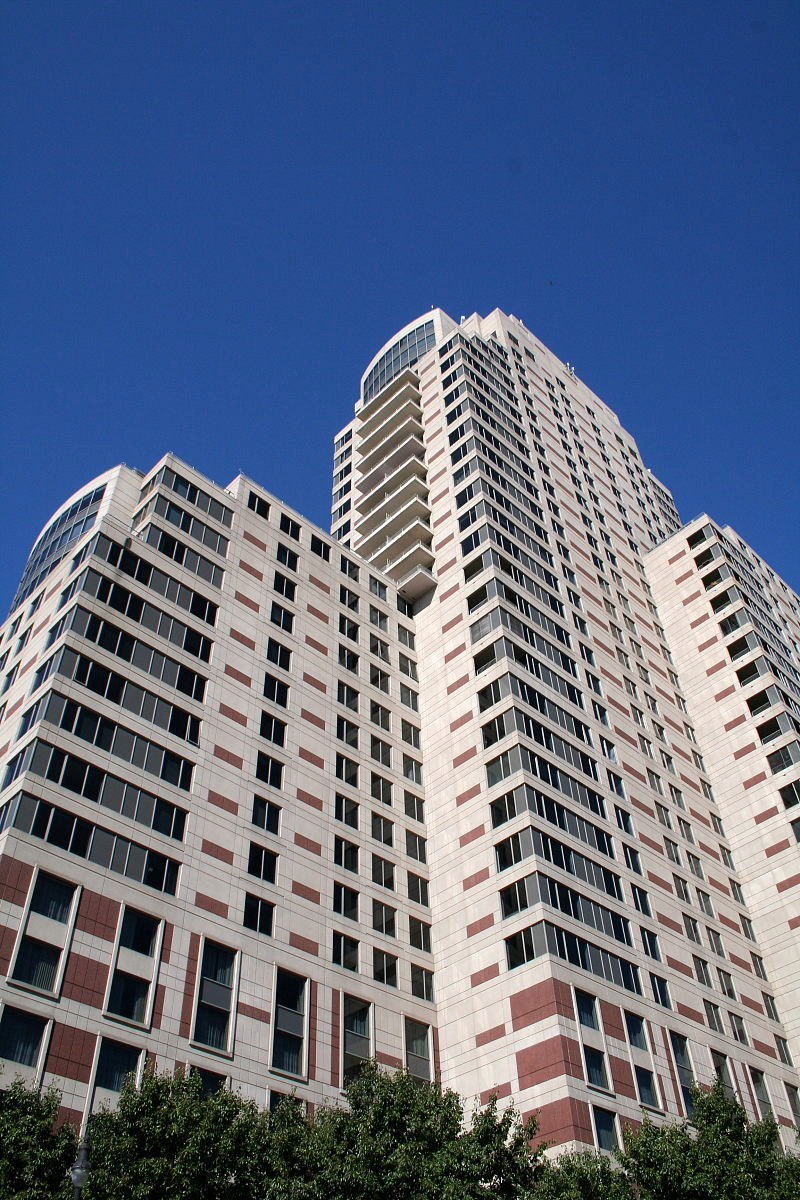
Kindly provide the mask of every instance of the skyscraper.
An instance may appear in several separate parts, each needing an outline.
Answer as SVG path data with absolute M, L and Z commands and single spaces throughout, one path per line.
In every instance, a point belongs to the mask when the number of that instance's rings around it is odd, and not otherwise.
M 332 1100 L 365 1057 L 441 1080 L 466 1096 L 510 1098 L 554 1143 L 611 1146 L 623 1121 L 685 1113 L 690 1082 L 721 1075 L 754 1114 L 772 1109 L 785 1125 L 800 1117 L 794 1065 L 792 921 L 770 911 L 791 898 L 796 762 L 797 597 L 770 575 L 776 598 L 737 595 L 719 621 L 716 584 L 690 590 L 689 576 L 724 553 L 745 555 L 757 585 L 770 573 L 707 517 L 683 529 L 668 490 L 650 474 L 613 412 L 515 318 L 498 311 L 459 322 L 435 309 L 396 334 L 366 367 L 353 420 L 336 437 L 330 536 L 241 475 L 224 490 L 170 456 L 144 474 L 120 466 L 71 497 L 36 541 L 1 639 L 0 962 L 3 972 L 0 1048 L 10 1072 L 57 1083 L 76 1121 L 146 1063 L 198 1068 L 209 1088 L 226 1082 L 265 1103 L 291 1091 L 309 1103 Z M 741 725 L 754 726 L 759 813 L 739 785 Z M 716 709 L 706 681 L 724 666 L 729 691 Z M 698 661 L 714 644 L 724 665 L 698 677 Z M 766 839 L 760 859 L 751 844 L 754 818 Z M 776 864 L 773 892 L 764 883 L 764 862 Z

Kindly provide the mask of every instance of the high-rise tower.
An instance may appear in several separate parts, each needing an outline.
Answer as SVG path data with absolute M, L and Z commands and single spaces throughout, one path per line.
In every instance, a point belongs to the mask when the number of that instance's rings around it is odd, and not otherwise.
M 706 519 L 683 529 L 669 493 L 649 472 L 613 412 L 514 318 L 498 312 L 457 322 L 435 309 L 391 338 L 366 369 L 353 419 L 335 439 L 332 534 L 323 532 L 242 476 L 224 490 L 169 455 L 145 474 L 118 467 L 70 498 L 37 540 L 0 641 L 0 968 L 0 1049 L 8 1072 L 58 1084 L 75 1119 L 115 1093 L 126 1071 L 186 1064 L 265 1103 L 291 1090 L 310 1103 L 334 1099 L 366 1056 L 485 1099 L 494 1093 L 540 1115 L 542 1134 L 556 1144 L 612 1144 L 622 1122 L 685 1112 L 690 1081 L 720 1073 L 754 1115 L 771 1107 L 785 1125 L 800 1116 L 794 1066 L 792 915 L 769 916 L 776 895 L 791 904 L 796 715 L 790 685 L 799 665 L 796 597 L 778 581 L 783 625 L 755 592 L 733 626 L 724 612 L 726 692 L 718 699 L 711 640 L 694 632 L 717 615 L 718 594 L 688 579 L 739 545 Z M 750 782 L 739 726 L 750 721 L 765 749 Z M 764 846 L 753 852 L 750 825 L 764 831 Z

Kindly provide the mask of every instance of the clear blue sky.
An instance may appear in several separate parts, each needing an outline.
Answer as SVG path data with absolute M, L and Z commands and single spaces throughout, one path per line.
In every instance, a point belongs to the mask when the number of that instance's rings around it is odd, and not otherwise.
M 384 340 L 419 313 L 439 304 L 454 316 L 500 307 L 515 313 L 611 405 L 638 439 L 645 460 L 672 490 L 685 520 L 704 510 L 736 527 L 797 588 L 800 584 L 797 370 L 799 7 L 796 1 L 577 0 L 477 3 L 238 0 L 3 0 L 0 237 L 4 280 L 0 380 L 4 402 L 0 608 L 5 611 L 31 542 L 52 511 L 83 482 L 120 460 L 147 469 L 169 448 L 224 485 L 241 468 L 321 524 L 328 524 L 330 437 L 349 418 L 363 367 Z

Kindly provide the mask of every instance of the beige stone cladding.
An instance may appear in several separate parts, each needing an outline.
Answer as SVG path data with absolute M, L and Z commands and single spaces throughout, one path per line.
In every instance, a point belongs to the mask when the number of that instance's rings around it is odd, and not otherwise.
M 387 579 L 341 552 L 329 537 L 243 477 L 223 490 L 169 455 L 145 476 L 122 467 L 109 477 L 99 517 L 5 625 L 2 810 L 3 1044 L 11 1053 L 6 1071 L 60 1086 L 66 1108 L 78 1115 L 114 1096 L 126 1071 L 191 1065 L 211 1087 L 222 1081 L 263 1102 L 289 1091 L 312 1103 L 340 1096 L 343 1079 L 367 1056 L 432 1075 L 435 1050 L 427 885 L 422 767 L 405 776 L 421 758 L 416 714 L 400 703 L 398 653 L 415 664 L 414 621 Z
M 800 653 L 800 606 L 797 596 L 735 532 L 701 515 L 648 555 L 648 570 L 686 692 L 721 820 L 714 831 L 732 889 L 739 892 L 733 916 L 750 938 L 743 957 L 749 968 L 747 1005 L 768 1018 L 764 1049 L 777 1060 L 775 1072 L 793 1087 L 786 1068 L 800 1055 L 799 972 L 796 933 L 800 926 L 797 805 L 800 800 Z

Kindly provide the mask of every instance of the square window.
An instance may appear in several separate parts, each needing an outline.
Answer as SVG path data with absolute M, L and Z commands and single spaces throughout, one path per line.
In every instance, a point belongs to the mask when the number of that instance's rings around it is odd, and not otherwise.
M 37 1062 L 47 1022 L 44 1018 L 33 1015 L 6 1005 L 0 1018 L 0 1058 L 33 1068 Z
M 121 1092 L 127 1077 L 136 1073 L 140 1061 L 141 1051 L 133 1047 L 102 1037 L 95 1080 L 96 1086 L 114 1092 Z

